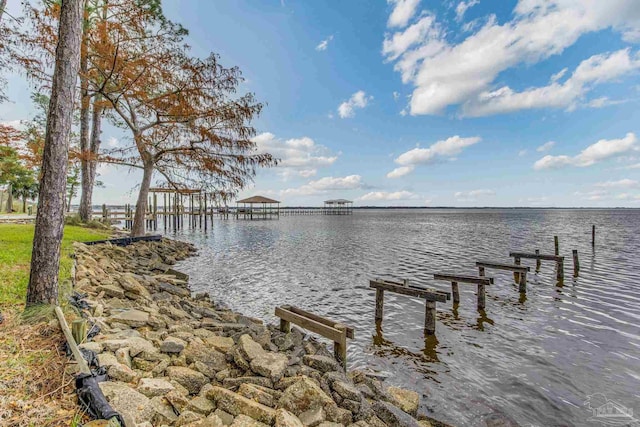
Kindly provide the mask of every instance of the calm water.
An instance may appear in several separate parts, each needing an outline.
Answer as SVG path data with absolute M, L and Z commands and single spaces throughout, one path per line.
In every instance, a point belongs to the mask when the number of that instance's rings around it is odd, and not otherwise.
M 251 316 L 273 319 L 274 306 L 287 303 L 305 308 L 356 327 L 356 339 L 349 344 L 349 365 L 353 368 L 371 367 L 389 375 L 388 381 L 423 393 L 422 409 L 435 417 L 462 426 L 481 426 L 501 414 L 524 426 L 604 425 L 589 419 L 592 414 L 585 404 L 591 394 L 593 407 L 604 403 L 606 398 L 632 409 L 640 417 L 640 210 L 451 210 L 392 210 L 358 211 L 352 216 L 293 216 L 274 221 L 216 220 L 208 233 L 185 230 L 176 236 L 200 245 L 200 256 L 181 263 L 180 268 L 190 274 L 193 290 L 207 290 L 214 299 Z M 450 285 L 430 280 L 434 271 L 476 274 L 475 260 L 509 261 L 509 250 L 553 252 L 553 235 L 559 235 L 561 255 L 565 255 L 565 283 L 556 284 L 554 263 L 544 262 L 539 274 L 530 273 L 526 299 L 520 297 L 511 273 L 489 270 L 496 283 L 488 288 L 486 312 L 482 314 L 476 310 L 475 285 L 461 285 L 461 302 L 456 314 L 451 303 L 439 304 L 436 337 L 423 339 L 424 301 L 386 293 L 383 329 L 377 333 L 374 322 L 374 292 L 368 288 L 368 280 L 377 277 L 404 279 L 450 292 Z M 581 269 L 578 279 L 572 277 L 571 249 L 579 250 Z M 591 224 L 597 227 L 596 248 L 591 247 Z M 535 260 L 522 260 L 525 265 L 535 266 Z

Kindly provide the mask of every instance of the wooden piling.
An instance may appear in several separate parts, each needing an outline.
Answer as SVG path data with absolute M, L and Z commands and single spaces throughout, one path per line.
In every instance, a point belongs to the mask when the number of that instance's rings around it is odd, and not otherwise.
M 522 272 L 520 275 L 519 286 L 519 292 L 522 293 L 526 293 L 526 286 L 527 278 L 527 274 L 526 272 Z
M 555 251 L 555 255 L 559 255 L 559 242 L 557 234 L 555 237 L 554 235 L 554 243 Z
M 425 302 L 425 313 L 424 334 L 427 335 L 435 335 L 437 313 L 436 310 L 436 302 L 427 300 Z
M 457 282 L 451 282 L 452 288 L 453 303 L 455 304 L 459 304 L 460 302 L 460 298 L 459 287 Z M 482 275 L 484 274 L 479 274 Z
M 577 277 L 579 272 L 580 267 L 579 263 L 578 254 L 577 248 L 572 251 L 573 259 L 574 273 L 574 277 Z
M 82 344 L 86 339 L 87 333 L 87 321 L 83 319 L 77 319 L 72 322 L 72 335 L 75 341 L 78 345 Z
M 541 259 L 537 258 L 536 261 L 536 267 L 535 269 L 536 273 L 540 271 L 541 265 Z M 536 255 L 538 255 L 540 254 L 540 250 L 538 249 L 536 249 L 535 252 Z
M 342 332 L 341 339 L 338 341 L 334 341 L 333 350 L 334 348 L 334 357 L 346 372 L 347 362 L 347 345 L 346 341 L 347 337 L 346 328 L 343 324 L 335 324 L 334 328 Z
M 557 275 L 557 280 L 559 281 L 563 281 L 564 277 L 564 261 L 565 260 L 561 259 L 556 262 Z
M 515 283 L 520 283 L 521 280 L 520 273 L 516 272 L 513 273 Z M 521 261 L 520 257 L 515 257 L 514 260 L 514 264 L 519 265 L 521 265 Z
M 284 333 L 289 333 L 291 329 L 290 328 L 290 322 L 283 319 L 280 319 L 280 331 Z
M 383 317 L 384 294 L 384 290 L 380 289 L 376 289 L 376 296 L 375 317 L 375 321 L 377 322 L 382 321 Z
M 477 306 L 478 310 L 484 310 L 486 305 L 485 285 L 481 283 L 477 283 Z
M 596 226 L 594 225 L 592 225 L 592 240 L 591 242 L 592 246 L 595 246 L 595 240 Z

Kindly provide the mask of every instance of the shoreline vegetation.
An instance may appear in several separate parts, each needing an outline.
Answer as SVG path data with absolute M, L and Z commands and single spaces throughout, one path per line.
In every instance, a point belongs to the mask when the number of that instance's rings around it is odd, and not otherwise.
M 82 415 L 75 397 L 72 377 L 64 371 L 68 358 L 59 348 L 64 339 L 50 307 L 24 311 L 34 230 L 34 224 L 0 224 L 0 323 L 0 426 L 75 426 Z M 71 279 L 73 242 L 104 239 L 110 235 L 110 231 L 90 229 L 74 226 L 66 226 L 64 235 L 59 278 L 61 285 L 61 296 L 71 291 Z M 66 312 L 70 310 L 63 304 Z

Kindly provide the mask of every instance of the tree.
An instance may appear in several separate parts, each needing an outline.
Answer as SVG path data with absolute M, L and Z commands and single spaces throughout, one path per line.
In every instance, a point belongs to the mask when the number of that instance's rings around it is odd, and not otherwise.
M 15 197 L 22 198 L 22 212 L 27 214 L 27 198 L 32 200 L 37 197 L 39 185 L 34 178 L 33 172 L 27 168 L 23 168 L 18 174 L 12 185 L 12 195 Z
M 84 0 L 62 0 L 52 87 L 48 114 L 41 175 L 30 275 L 27 291 L 27 306 L 41 303 L 56 304 L 58 295 L 58 275 L 64 220 L 64 193 L 66 182 L 68 156 L 74 101 L 80 61 L 80 45 L 81 41 Z
M 257 154 L 252 138 L 256 133 L 250 122 L 260 113 L 263 106 L 249 93 L 237 98 L 233 97 L 243 78 L 238 67 L 224 68 L 215 54 L 203 59 L 191 57 L 189 48 L 182 43 L 185 32 L 171 23 L 142 17 L 134 25 L 112 27 L 102 45 L 90 58 L 94 70 L 102 73 L 104 84 L 97 89 L 110 103 L 122 126 L 131 132 L 131 145 L 106 152 L 102 160 L 137 167 L 143 169 L 143 178 L 140 186 L 132 230 L 134 237 L 143 234 L 148 195 L 154 171 L 159 172 L 171 186 L 178 188 L 196 184 L 198 188 L 213 189 L 222 194 L 233 194 L 253 178 L 257 167 L 274 165 L 277 161 L 269 154 Z
M 78 187 L 81 183 L 80 178 L 80 169 L 76 163 L 70 170 L 67 176 L 66 185 L 67 203 L 66 208 L 66 212 L 70 212 L 72 199 L 77 195 L 78 191 Z

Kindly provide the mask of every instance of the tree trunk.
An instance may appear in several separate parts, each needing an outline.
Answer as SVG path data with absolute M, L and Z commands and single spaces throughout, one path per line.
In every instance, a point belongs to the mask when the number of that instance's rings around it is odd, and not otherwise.
M 27 206 L 27 201 L 26 196 L 23 196 L 23 214 L 26 214 L 27 213 L 26 204 Z
M 143 155 L 144 169 L 143 179 L 141 183 L 134 217 L 134 221 L 131 233 L 133 237 L 143 236 L 145 232 L 145 221 L 147 206 L 147 201 L 153 173 L 154 164 L 150 155 Z
M 88 149 L 88 160 L 82 163 L 82 178 L 81 197 L 79 209 L 80 218 L 85 222 L 92 220 L 92 197 L 96 174 L 97 164 L 97 158 L 101 143 L 100 139 L 101 129 L 102 107 L 99 106 L 100 98 L 98 94 L 94 97 L 92 120 L 92 126 L 90 142 Z
M 9 183 L 7 188 L 8 196 L 6 206 L 6 212 L 8 213 L 12 213 L 13 209 L 13 188 L 11 183 Z
M 90 178 L 90 162 L 91 154 L 89 148 L 90 97 L 88 91 L 88 80 L 87 76 L 88 66 L 87 43 L 84 36 L 81 47 L 80 79 L 81 95 L 80 123 L 81 177 L 81 197 L 79 209 L 79 213 L 80 219 L 84 222 L 88 222 L 91 218 L 91 194 L 87 194 L 87 189 L 91 189 Z
M 67 174 L 69 143 L 77 78 L 80 64 L 80 46 L 81 42 L 84 0 L 62 0 L 58 34 L 58 44 L 56 48 L 56 59 L 48 114 L 41 173 L 41 177 L 29 282 L 27 292 L 27 306 L 43 303 L 56 304 L 58 297 L 58 279 L 61 243 L 63 235 L 65 191 Z
M 7 0 L 0 0 L 0 21 L 1 19 L 3 14 L 6 7 Z

